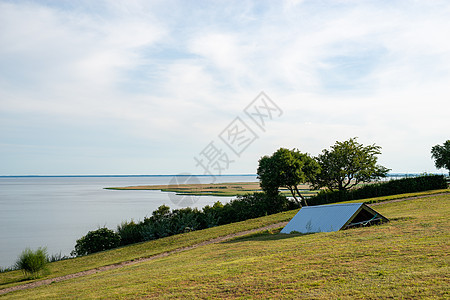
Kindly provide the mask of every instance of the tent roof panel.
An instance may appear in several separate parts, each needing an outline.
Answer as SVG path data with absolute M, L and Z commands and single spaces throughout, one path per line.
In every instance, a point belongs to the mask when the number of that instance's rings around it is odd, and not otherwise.
M 365 206 L 364 203 L 349 203 L 345 204 L 340 204 L 326 205 L 303 207 L 281 231 L 281 233 L 288 233 L 295 231 L 303 233 L 324 232 L 338 231 L 361 209 Z

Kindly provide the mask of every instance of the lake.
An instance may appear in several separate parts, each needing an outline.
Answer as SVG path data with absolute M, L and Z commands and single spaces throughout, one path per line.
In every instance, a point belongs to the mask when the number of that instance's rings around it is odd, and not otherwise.
M 89 231 L 105 226 L 114 230 L 122 221 L 134 219 L 136 221 L 142 220 L 162 204 L 168 205 L 172 209 L 189 206 L 200 208 L 218 201 L 227 202 L 234 197 L 222 197 L 206 196 L 187 198 L 166 192 L 146 190 L 142 191 L 136 190 L 106 190 L 105 187 L 113 187 L 143 185 L 163 185 L 175 182 L 182 182 L 186 180 L 186 176 L 77 176 L 71 177 L 57 176 L 47 177 L 0 177 L 0 266 L 4 268 L 13 265 L 19 254 L 27 247 L 34 249 L 46 246 L 49 254 L 55 254 L 68 255 L 73 249 L 77 240 Z M 253 182 L 257 180 L 255 175 L 227 175 L 214 177 L 208 176 L 198 176 L 194 178 L 202 183 L 245 182 Z

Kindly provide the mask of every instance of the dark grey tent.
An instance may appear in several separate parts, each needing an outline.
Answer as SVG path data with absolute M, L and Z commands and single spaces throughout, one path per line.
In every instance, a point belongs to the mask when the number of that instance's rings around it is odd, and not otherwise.
M 340 204 L 313 206 L 303 207 L 280 232 L 283 233 L 290 233 L 293 231 L 301 233 L 329 232 L 359 226 L 366 226 L 382 222 L 386 222 L 389 220 L 363 203 L 350 203 L 346 204 Z

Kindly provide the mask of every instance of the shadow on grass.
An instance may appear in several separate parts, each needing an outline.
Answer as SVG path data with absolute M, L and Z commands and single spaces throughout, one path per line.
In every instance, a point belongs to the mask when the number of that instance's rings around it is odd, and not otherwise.
M 305 233 L 298 233 L 284 234 L 280 233 L 282 228 L 277 228 L 279 229 L 268 230 L 234 238 L 221 243 L 235 243 L 249 241 L 274 241 L 308 235 L 314 234 L 317 232 Z M 373 224 L 369 226 L 362 226 L 347 228 L 338 231 L 340 232 L 350 232 L 355 229 L 364 228 L 375 227 L 387 224 L 393 221 L 399 221 L 412 220 L 416 218 L 410 217 L 398 217 L 396 218 L 392 218 L 387 222 L 383 222 L 379 224 Z
M 227 244 L 249 241 L 274 241 L 288 239 L 311 234 L 313 233 L 301 234 L 302 233 L 282 234 L 280 233 L 281 229 L 280 227 L 279 229 L 267 231 L 260 232 L 243 236 L 234 238 L 233 239 L 222 242 L 222 243 Z
M 392 222 L 393 221 L 400 221 L 413 220 L 417 218 L 408 216 L 406 217 L 397 217 L 388 219 Z
M 38 279 L 42 279 L 40 278 L 35 278 L 35 279 L 28 277 L 22 277 L 18 278 L 12 278 L 8 280 L 6 280 L 0 284 L 0 289 L 8 288 L 9 287 L 4 287 L 9 284 L 20 283 L 27 283 L 32 282 Z

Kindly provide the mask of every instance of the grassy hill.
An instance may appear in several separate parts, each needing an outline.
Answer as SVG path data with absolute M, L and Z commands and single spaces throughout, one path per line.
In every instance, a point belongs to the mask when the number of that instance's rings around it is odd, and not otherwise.
M 193 298 L 321 298 L 325 299 L 340 298 L 446 298 L 450 297 L 449 242 L 450 193 L 411 200 L 381 204 L 374 208 L 392 221 L 379 226 L 335 232 L 304 235 L 281 235 L 274 231 L 254 234 L 215 244 L 211 244 L 158 259 L 32 289 L 8 293 L 2 297 L 15 299 L 32 298 L 136 298 L 145 297 L 178 298 L 182 297 Z M 58 276 L 117 262 L 164 252 L 219 236 L 290 219 L 296 212 L 292 211 L 280 214 L 190 233 L 101 253 L 81 258 L 51 264 L 52 276 Z M 0 288 L 18 284 L 19 272 L 0 273 Z

